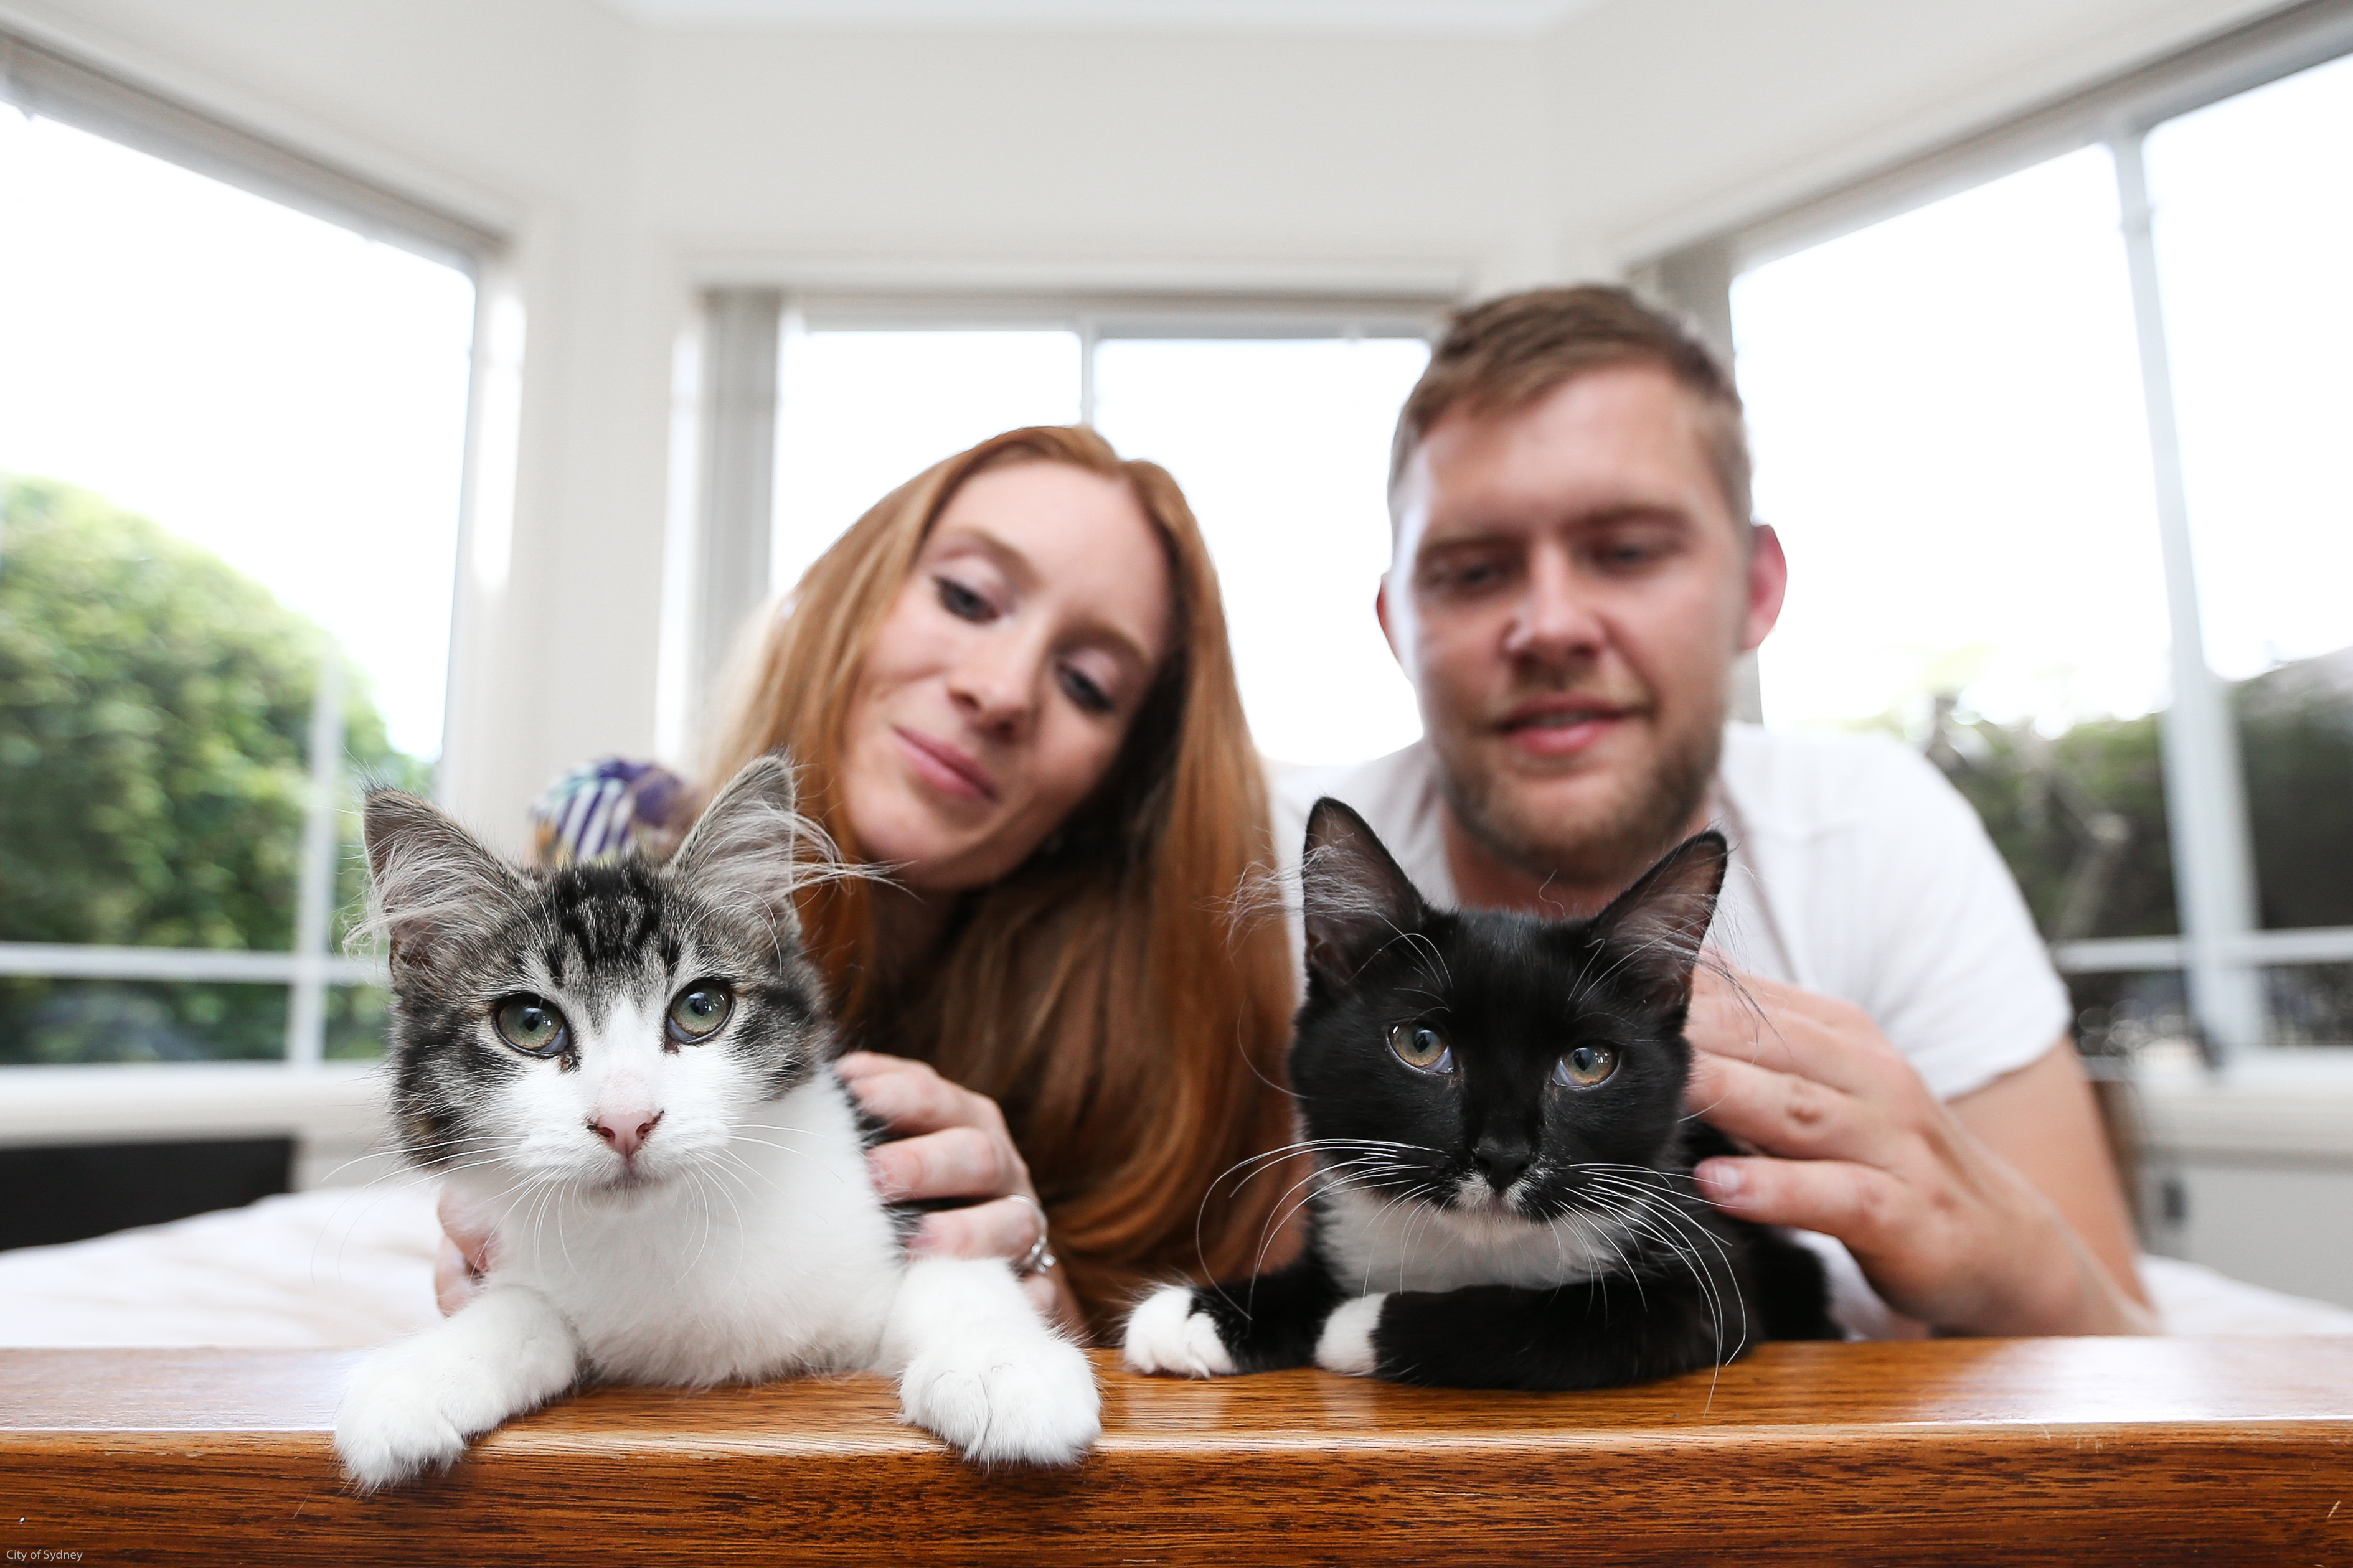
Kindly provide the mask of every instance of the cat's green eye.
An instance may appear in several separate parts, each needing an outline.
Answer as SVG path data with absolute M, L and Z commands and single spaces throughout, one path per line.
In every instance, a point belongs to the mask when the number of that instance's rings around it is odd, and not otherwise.
M 1609 1046 L 1582 1045 L 1564 1053 L 1556 1061 L 1553 1075 L 1554 1082 L 1566 1087 L 1590 1088 L 1608 1079 L 1617 1068 L 1620 1058 L 1616 1048 Z
M 712 1035 L 725 1024 L 732 1012 L 732 992 L 722 983 L 707 981 L 690 985 L 674 998 L 668 1014 L 668 1032 L 672 1039 L 684 1044 L 698 1043 Z
M 504 1042 L 520 1052 L 538 1058 L 557 1057 L 570 1046 L 568 1028 L 563 1016 L 551 1003 L 536 995 L 524 994 L 507 998 L 493 1010 L 493 1022 Z
M 1453 1070 L 1453 1062 L 1451 1048 L 1441 1035 L 1426 1024 L 1407 1023 L 1395 1026 L 1389 1033 L 1390 1048 L 1399 1060 L 1418 1070 L 1434 1073 L 1445 1073 Z

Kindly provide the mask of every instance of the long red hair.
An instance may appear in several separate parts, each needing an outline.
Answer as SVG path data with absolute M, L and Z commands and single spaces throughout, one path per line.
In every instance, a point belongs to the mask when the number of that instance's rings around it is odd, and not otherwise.
M 1282 925 L 1243 916 L 1245 885 L 1273 859 L 1264 783 L 1238 694 L 1216 575 L 1195 519 L 1172 477 L 1154 463 L 1121 460 L 1104 439 L 1084 427 L 1035 427 L 1007 432 L 930 468 L 885 497 L 810 567 L 744 658 L 708 777 L 723 781 L 754 756 L 779 747 L 803 766 L 803 806 L 853 860 L 861 853 L 836 788 L 857 674 L 938 515 L 961 484 L 981 471 L 1022 462 L 1059 462 L 1124 482 L 1161 539 L 1171 572 L 1175 643 L 1106 779 L 1027 863 L 966 900 L 915 999 L 880 995 L 871 982 L 872 920 L 867 886 L 856 879 L 817 884 L 803 896 L 805 928 L 852 1039 L 927 1060 L 951 1079 L 998 1100 L 1031 1172 L 1072 1286 L 1094 1323 L 1104 1327 L 1143 1282 L 1172 1274 L 1229 1278 L 1251 1271 L 1271 1233 L 1283 1179 L 1221 1180 L 1242 1163 L 1288 1143 L 1293 1123 L 1282 1069 L 1296 984 Z

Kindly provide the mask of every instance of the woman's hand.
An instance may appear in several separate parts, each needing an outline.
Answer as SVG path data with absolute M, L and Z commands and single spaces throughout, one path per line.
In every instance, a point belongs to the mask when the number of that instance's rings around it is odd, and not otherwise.
M 444 1233 L 435 1260 L 434 1281 L 437 1302 L 444 1316 L 453 1315 L 473 1299 L 492 1265 L 492 1232 L 490 1219 L 448 1187 L 442 1189 L 437 1213 Z
M 910 1254 L 967 1258 L 1025 1258 L 1040 1237 L 1043 1219 L 1029 1173 L 995 1100 L 951 1083 L 925 1063 L 870 1052 L 853 1052 L 839 1059 L 836 1068 L 867 1113 L 887 1123 L 896 1137 L 874 1148 L 868 1155 L 876 1186 L 887 1201 L 967 1198 L 985 1200 L 926 1214 L 909 1240 Z M 1042 1311 L 1074 1333 L 1084 1333 L 1083 1319 L 1058 1266 L 1026 1277 L 1021 1285 Z
M 1738 987 L 1703 969 L 1697 979 L 1686 1033 L 1695 1049 L 1687 1104 L 1721 1131 L 1762 1151 L 1758 1156 L 1707 1159 L 1694 1173 L 1701 1195 L 1735 1216 L 1827 1233 L 1845 1244 L 1875 1289 L 1896 1310 L 1947 1332 L 2016 1335 L 2152 1331 L 2153 1318 L 2089 1249 L 2060 1209 L 2074 1194 L 2042 1192 L 1966 1127 L 1857 1006 L 1788 986 L 1744 975 Z

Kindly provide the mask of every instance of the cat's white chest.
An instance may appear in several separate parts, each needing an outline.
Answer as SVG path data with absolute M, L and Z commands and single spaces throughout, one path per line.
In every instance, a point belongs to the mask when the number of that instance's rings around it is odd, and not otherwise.
M 526 1194 L 499 1228 L 497 1281 L 527 1285 L 543 1294 L 575 1329 L 594 1373 L 606 1379 L 691 1385 L 870 1364 L 904 1267 L 900 1245 L 869 1178 L 863 1146 L 839 1084 L 828 1073 L 754 1116 L 763 1126 L 690 1177 L 671 1179 L 624 1199 L 592 1197 L 533 1205 Z
M 1623 1257 L 1604 1222 L 1577 1217 L 1546 1223 L 1501 1213 L 1476 1215 L 1440 1210 L 1381 1194 L 1343 1190 L 1321 1199 L 1324 1246 L 1340 1286 L 1362 1294 L 1399 1291 L 1446 1291 L 1480 1284 L 1543 1289 L 1597 1278 L 1623 1267 Z

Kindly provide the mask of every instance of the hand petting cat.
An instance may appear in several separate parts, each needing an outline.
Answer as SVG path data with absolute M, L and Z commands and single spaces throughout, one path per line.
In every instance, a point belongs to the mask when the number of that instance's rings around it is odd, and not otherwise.
M 1026 1259 L 1043 1238 L 1043 1214 L 1028 1170 L 996 1100 L 960 1087 L 923 1062 L 862 1050 L 844 1055 L 835 1068 L 865 1112 L 887 1124 L 893 1137 L 871 1150 L 868 1159 L 878 1190 L 891 1201 L 979 1200 L 928 1213 L 908 1240 L 910 1255 Z M 1083 1341 L 1084 1319 L 1059 1268 L 1049 1267 L 1023 1276 L 1021 1288 L 1040 1310 Z
M 1996 1335 L 2154 1332 L 2153 1314 L 2097 1256 L 2129 1247 L 2118 1237 L 2094 1248 L 2036 1184 L 1971 1131 L 1966 1113 L 1942 1103 L 1860 1007 L 1751 975 L 1734 982 L 1701 970 L 1685 1031 L 1695 1050 L 1685 1103 L 1758 1154 L 1705 1160 L 1694 1172 L 1702 1194 L 1730 1215 L 1834 1236 L 1849 1248 L 1875 1290 L 1894 1307 L 1943 1332 Z M 2016 1077 L 2073 1068 L 2063 1061 L 2022 1068 Z M 2000 1094 L 2004 1079 L 1978 1093 Z

